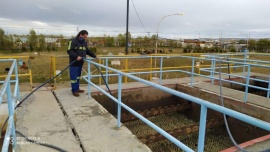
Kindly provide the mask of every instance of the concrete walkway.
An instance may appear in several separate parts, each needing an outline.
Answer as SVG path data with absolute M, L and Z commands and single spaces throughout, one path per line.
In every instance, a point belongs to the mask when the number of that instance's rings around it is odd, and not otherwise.
M 16 129 L 32 139 L 36 140 L 43 143 L 55 145 L 68 151 L 74 151 L 79 152 L 83 150 L 79 147 L 79 143 L 74 136 L 68 122 L 66 120 L 54 96 L 51 91 L 38 91 L 31 96 L 23 103 L 21 108 L 18 108 L 18 112 L 17 116 L 18 118 L 17 123 L 17 127 Z M 39 151 L 53 152 L 57 151 L 53 149 L 27 142 L 21 138 L 17 137 L 17 141 L 19 145 L 18 151 L 25 152 L 35 152 Z
M 144 152 L 151 151 L 148 147 L 140 142 L 134 134 L 124 126 L 117 128 L 117 122 L 115 118 L 104 108 L 96 101 L 93 98 L 89 100 L 87 97 L 86 93 L 80 95 L 80 97 L 74 97 L 71 93 L 70 88 L 67 89 L 60 89 L 55 91 L 56 95 L 63 107 L 71 123 L 74 127 L 77 134 L 83 146 L 84 151 L 88 152 L 97 151 L 116 151 L 127 152 L 125 151 L 134 152 Z
M 82 94 L 79 98 L 75 97 L 71 94 L 70 89 L 59 89 L 54 92 L 57 97 L 57 101 L 52 91 L 39 91 L 33 94 L 22 106 L 18 111 L 18 116 L 17 127 L 16 129 L 29 137 L 40 142 L 57 146 L 65 150 L 73 152 L 78 152 L 82 151 L 87 152 L 120 151 L 143 152 L 147 152 L 151 151 L 148 147 L 140 142 L 135 135 L 134 135 L 124 126 L 117 128 L 116 124 L 117 122 L 115 118 L 93 99 L 89 100 L 86 95 L 86 93 Z M 54 152 L 55 150 L 42 146 L 27 142 L 24 140 L 18 137 L 18 141 L 19 146 L 18 151 L 23 152 L 34 152 L 39 151 Z M 63 105 L 63 110 L 60 109 Z

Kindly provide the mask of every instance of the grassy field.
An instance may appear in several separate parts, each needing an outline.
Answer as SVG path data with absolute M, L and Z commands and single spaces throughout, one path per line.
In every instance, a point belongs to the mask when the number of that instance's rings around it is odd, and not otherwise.
M 51 60 L 51 56 L 56 56 L 56 70 L 62 70 L 69 64 L 68 57 L 65 50 L 60 52 L 42 52 L 38 55 L 34 55 L 34 53 L 7 54 L 0 54 L 2 56 L 33 56 L 29 61 L 24 60 L 27 64 L 31 68 L 33 76 L 33 83 L 41 83 L 49 79 L 53 75 L 52 71 Z M 164 58 L 163 63 L 163 67 L 177 67 L 182 66 L 181 70 L 187 71 L 191 72 L 191 68 L 187 67 L 192 65 L 192 60 L 185 58 L 178 58 L 170 57 L 168 58 Z M 152 66 L 149 58 L 147 59 L 129 59 L 128 66 L 129 72 L 135 72 L 135 69 L 141 69 L 146 68 L 155 67 L 155 59 L 152 60 Z M 105 48 L 98 48 L 97 56 L 107 55 L 109 53 L 116 55 L 120 53 L 124 53 L 124 48 L 119 48 L 115 47 L 109 48 L 103 47 Z M 173 73 L 164 73 L 163 76 L 164 79 L 173 78 L 186 77 L 190 75 L 183 73 L 175 72 Z M 109 61 L 109 66 L 116 69 L 122 70 L 126 69 L 125 68 L 126 59 L 118 59 L 122 65 L 118 66 L 110 64 L 110 59 Z M 68 71 L 67 69 L 57 80 L 58 83 L 65 82 L 69 80 Z M 265 74 L 269 74 L 269 69 L 263 68 L 252 68 L 252 72 L 260 73 Z M 268 61 L 270 60 L 270 56 L 250 56 L 249 60 L 250 59 Z M 10 67 L 10 63 L 0 63 L 1 70 L 0 71 L 0 75 L 4 75 L 7 73 L 4 71 L 5 67 Z M 150 76 L 149 74 L 137 74 L 136 76 L 149 80 Z M 179 55 L 188 55 L 186 54 L 182 54 L 182 49 L 174 49 L 173 53 Z M 21 77 L 19 82 L 29 82 L 29 77 Z M 92 74 L 99 74 L 95 67 L 91 65 Z M 110 83 L 114 83 L 117 82 L 117 77 L 110 77 Z M 102 83 L 101 79 L 95 78 L 91 82 L 98 83 Z M 156 61 L 156 67 L 160 66 L 160 60 L 159 57 Z M 30 72 L 27 70 L 18 70 L 21 74 Z M 95 61 L 105 65 L 105 60 L 97 60 Z M 232 72 L 238 72 L 243 71 L 240 69 L 236 69 Z M 206 62 L 202 65 L 210 65 L 210 61 Z M 151 76 L 159 77 L 159 74 L 154 74 Z M 87 64 L 83 67 L 87 72 Z M 140 55 L 136 53 L 130 54 L 128 55 Z M 195 56 L 200 56 L 200 54 L 192 54 Z M 199 72 L 197 67 L 194 72 Z M 223 72 L 227 72 L 227 69 L 223 69 Z M 205 74 L 209 75 L 209 73 L 201 73 Z M 196 62 L 200 62 L 197 59 Z M 159 71 L 158 68 L 155 70 Z M 2 80 L 5 78 L 0 78 Z

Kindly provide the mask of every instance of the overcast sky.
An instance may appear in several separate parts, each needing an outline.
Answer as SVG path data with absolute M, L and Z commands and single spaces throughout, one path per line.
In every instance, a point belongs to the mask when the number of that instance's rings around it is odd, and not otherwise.
M 132 36 L 143 35 L 141 36 L 156 34 L 158 23 L 162 17 L 177 13 L 183 13 L 183 16 L 176 15 L 167 17 L 162 20 L 159 27 L 159 36 L 170 38 L 218 38 L 222 36 L 224 38 L 232 37 L 237 38 L 241 37 L 245 38 L 249 37 L 256 38 L 270 37 L 270 0 L 134 0 L 130 1 L 130 17 L 129 28 Z M 100 36 L 104 34 L 113 36 L 117 36 L 120 33 L 125 33 L 126 23 L 126 12 L 127 0 L 0 0 L 0 27 L 4 29 L 6 33 L 13 34 L 24 34 L 29 33 L 29 29 L 33 28 L 37 33 L 50 34 L 77 35 L 77 26 L 79 30 L 85 29 L 89 31 L 90 36 L 93 35 Z M 132 1 L 134 2 L 137 11 L 141 19 L 142 25 L 136 14 Z

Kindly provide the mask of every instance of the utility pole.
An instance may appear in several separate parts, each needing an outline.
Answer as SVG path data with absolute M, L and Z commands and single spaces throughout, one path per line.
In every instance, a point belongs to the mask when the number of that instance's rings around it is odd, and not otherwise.
M 220 33 L 220 46 L 222 47 L 220 47 L 223 52 L 223 49 L 222 44 L 223 46 L 222 41 L 222 33 L 224 33 L 220 30 L 218 30 Z
M 248 46 L 250 38 L 251 33 L 250 33 L 248 34 L 247 35 L 247 49 L 248 51 Z
M 128 33 L 129 19 L 129 0 L 127 0 L 127 10 L 126 23 L 126 47 L 125 52 L 126 50 L 126 56 L 128 53 Z
M 250 37 L 252 33 L 253 32 L 249 33 L 245 33 L 247 34 L 240 32 L 240 34 L 243 34 L 247 36 L 246 48 L 248 51 L 248 48 Z

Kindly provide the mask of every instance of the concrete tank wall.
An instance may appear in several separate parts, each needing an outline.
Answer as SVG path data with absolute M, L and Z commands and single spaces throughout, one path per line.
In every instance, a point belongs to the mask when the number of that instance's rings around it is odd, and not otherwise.
M 240 143 L 269 134 L 269 132 L 254 126 L 238 120 L 234 118 L 230 117 L 227 117 L 228 122 L 230 127 L 230 129 L 236 141 Z M 269 109 L 242 102 L 231 98 L 225 97 L 224 98 L 224 105 L 228 108 L 248 115 L 265 121 L 270 122 L 270 113 Z M 198 88 L 178 84 L 176 90 L 205 100 L 216 104 L 221 105 L 220 100 L 220 96 L 217 94 L 202 90 Z M 194 103 L 192 103 L 192 108 L 188 114 L 188 116 L 192 119 L 198 119 L 200 115 L 200 105 L 198 105 Z M 221 114 L 216 112 L 212 110 L 208 110 L 207 119 L 211 118 L 212 117 L 218 117 L 222 116 Z
M 137 111 L 138 110 L 148 109 L 167 106 L 171 105 L 175 105 L 181 102 L 182 101 L 178 98 L 170 94 L 152 87 L 137 87 L 139 88 L 123 89 L 122 92 L 122 102 L 129 106 L 133 109 Z M 114 102 L 110 99 L 101 93 L 97 92 L 93 92 L 91 96 L 95 99 L 111 113 L 115 114 L 116 106 Z M 172 89 L 176 89 L 176 85 L 174 84 L 170 84 L 172 85 L 167 85 L 165 86 Z M 117 98 L 117 90 L 111 90 L 113 96 Z

